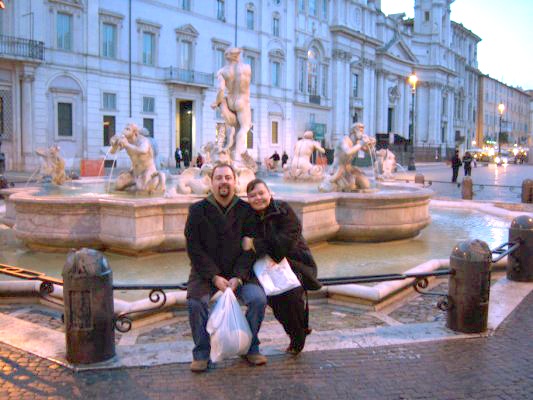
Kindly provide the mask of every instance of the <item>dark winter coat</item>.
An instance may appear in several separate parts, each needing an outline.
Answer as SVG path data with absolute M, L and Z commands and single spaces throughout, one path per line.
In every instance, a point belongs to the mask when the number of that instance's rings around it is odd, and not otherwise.
M 457 168 L 458 169 L 462 164 L 460 157 L 456 154 L 452 157 L 451 161 L 451 165 L 453 169 Z
M 317 267 L 310 250 L 302 234 L 302 226 L 292 208 L 285 202 L 272 199 L 264 215 L 252 211 L 244 224 L 243 235 L 254 238 L 255 258 L 260 258 L 268 254 L 275 262 L 280 262 L 285 256 L 305 289 L 310 290 L 320 289 L 322 285 L 317 279 Z
M 197 298 L 215 291 L 212 280 L 216 274 L 228 279 L 237 277 L 245 281 L 249 280 L 253 255 L 249 252 L 243 252 L 241 246 L 242 230 L 243 224 L 251 209 L 248 204 L 236 196 L 225 211 L 221 209 L 212 194 L 205 199 L 191 205 L 185 228 L 186 247 L 191 263 L 191 271 L 189 277 L 187 292 L 187 298 Z

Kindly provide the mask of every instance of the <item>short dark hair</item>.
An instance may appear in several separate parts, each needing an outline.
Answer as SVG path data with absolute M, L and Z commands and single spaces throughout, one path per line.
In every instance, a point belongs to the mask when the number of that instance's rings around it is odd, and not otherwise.
M 267 184 L 262 179 L 256 178 L 248 183 L 246 189 L 246 193 L 248 193 L 252 191 L 258 184 L 263 184 L 270 192 L 270 190 Z
M 213 179 L 214 174 L 217 168 L 227 167 L 231 169 L 234 177 L 236 180 L 236 172 L 234 168 L 231 164 L 225 163 L 215 163 L 215 164 L 211 172 L 211 179 Z

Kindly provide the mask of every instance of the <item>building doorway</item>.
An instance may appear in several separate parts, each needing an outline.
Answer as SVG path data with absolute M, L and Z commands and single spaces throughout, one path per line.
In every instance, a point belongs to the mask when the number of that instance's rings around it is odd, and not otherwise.
M 190 157 L 192 157 L 193 125 L 193 101 L 179 101 L 179 120 L 178 127 L 177 138 L 176 142 L 183 152 L 188 151 Z

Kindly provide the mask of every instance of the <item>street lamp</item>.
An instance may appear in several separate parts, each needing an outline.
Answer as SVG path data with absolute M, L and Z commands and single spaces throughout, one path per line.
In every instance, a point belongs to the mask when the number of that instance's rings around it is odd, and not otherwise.
M 497 139 L 498 151 L 498 156 L 499 160 L 498 165 L 500 165 L 501 161 L 501 145 L 500 143 L 502 131 L 502 117 L 505 110 L 505 105 L 501 102 L 498 106 L 498 111 L 500 115 L 499 118 L 499 130 Z
M 418 81 L 418 78 L 414 72 L 408 77 L 408 82 L 411 86 L 412 90 L 411 92 L 412 96 L 411 112 L 412 114 L 412 129 L 409 136 L 410 151 L 408 167 L 408 170 L 412 171 L 416 170 L 415 161 L 414 145 L 415 139 L 415 127 L 416 123 L 415 114 L 415 101 L 416 85 Z

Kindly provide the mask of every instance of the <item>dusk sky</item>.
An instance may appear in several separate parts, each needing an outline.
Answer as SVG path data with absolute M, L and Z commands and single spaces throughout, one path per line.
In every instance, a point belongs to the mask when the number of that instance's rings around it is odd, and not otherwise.
M 504 2 L 497 0 L 455 0 L 451 5 L 451 20 L 462 24 L 482 39 L 478 46 L 478 67 L 482 72 L 508 85 L 521 87 L 525 89 L 533 89 L 533 24 L 531 20 L 533 16 L 533 0 L 509 0 Z M 414 17 L 414 0 L 381 0 L 382 11 L 386 14 L 392 14 L 405 12 L 407 17 Z

